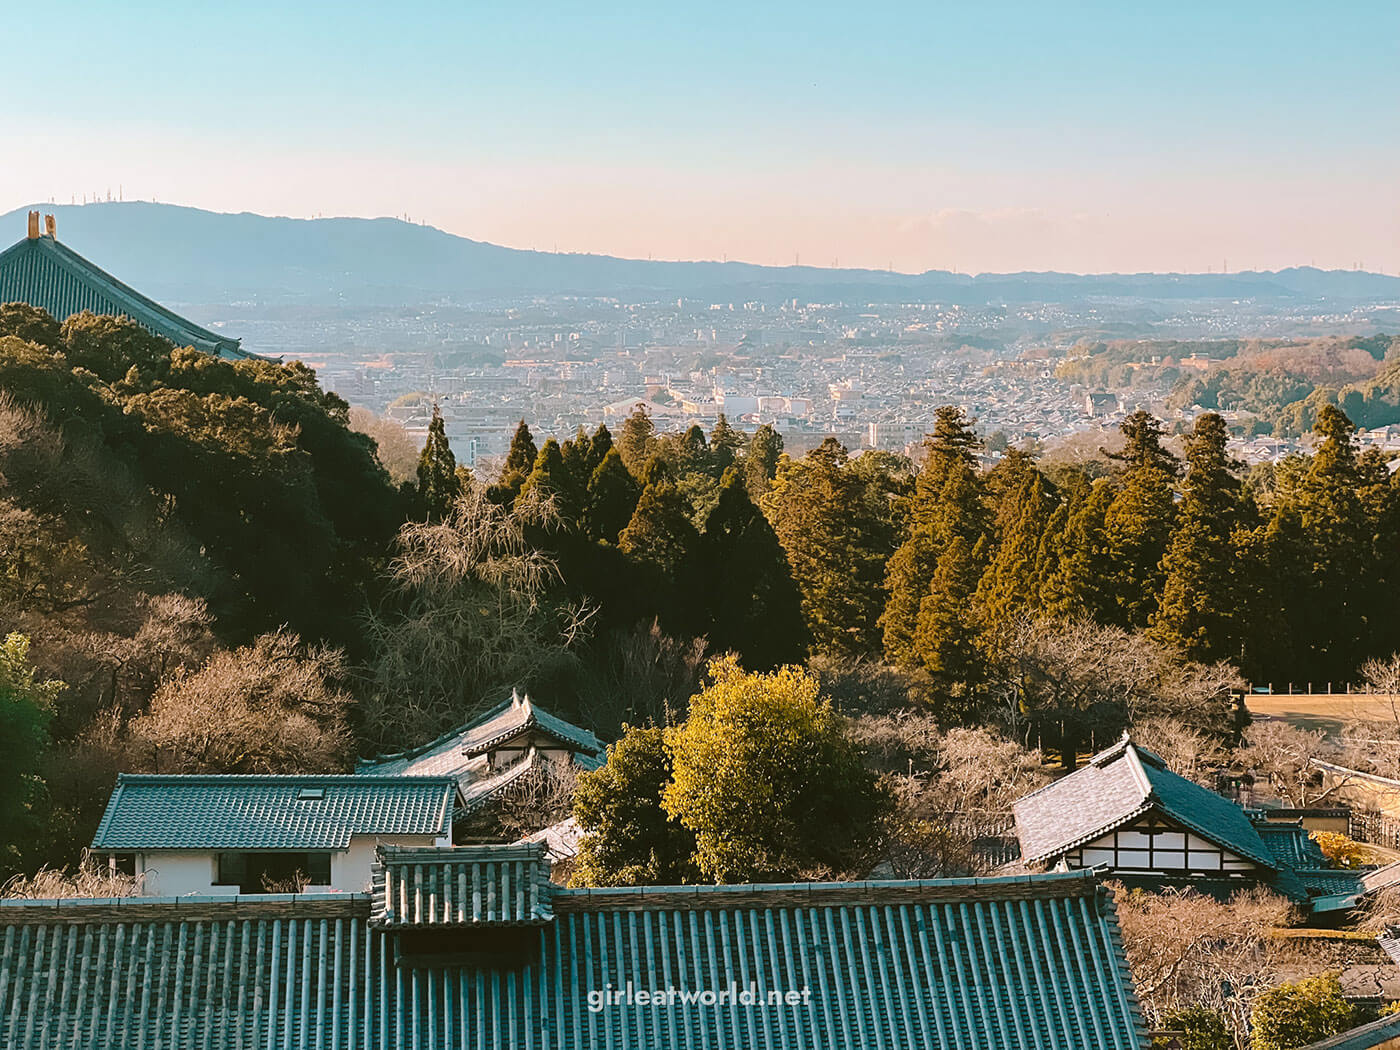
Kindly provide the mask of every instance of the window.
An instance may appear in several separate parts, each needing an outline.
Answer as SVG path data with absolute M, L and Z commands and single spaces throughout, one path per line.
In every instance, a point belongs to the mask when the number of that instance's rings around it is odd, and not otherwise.
M 217 885 L 237 886 L 240 893 L 251 894 L 274 892 L 300 892 L 315 887 L 329 886 L 331 882 L 331 854 L 327 852 L 265 852 L 261 853 L 223 852 L 217 856 Z
M 297 797 L 298 801 L 323 800 L 325 795 L 325 788 L 321 786 L 314 787 L 302 787 L 299 791 Z
M 136 872 L 136 853 L 110 853 L 103 855 L 98 855 L 98 861 L 101 866 L 106 868 L 109 872 L 116 875 L 135 876 Z

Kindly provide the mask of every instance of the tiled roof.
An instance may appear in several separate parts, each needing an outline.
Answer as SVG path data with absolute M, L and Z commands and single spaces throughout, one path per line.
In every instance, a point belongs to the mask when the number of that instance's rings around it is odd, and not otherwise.
M 1280 865 L 1295 868 L 1323 868 L 1327 866 L 1326 858 L 1308 830 L 1296 823 L 1262 821 L 1253 821 L 1256 832 Z
M 1084 767 L 1018 800 L 1013 807 L 1024 862 L 1031 864 L 1042 862 L 1095 839 L 1149 811 L 1156 809 L 1211 842 L 1272 870 L 1279 865 L 1241 808 L 1223 797 L 1170 771 L 1158 756 L 1133 744 L 1126 736 L 1119 743 L 1093 757 Z
M 365 773 L 453 775 L 465 781 L 480 774 L 485 767 L 482 756 L 491 749 L 531 730 L 550 736 L 577 751 L 577 760 L 584 765 L 594 765 L 605 753 L 605 746 L 595 735 L 541 708 L 529 697 L 513 693 L 511 697 L 487 711 L 476 719 L 415 749 L 358 760 L 357 771 Z
M 1336 1036 L 1309 1044 L 1300 1050 L 1372 1050 L 1393 1045 L 1394 1040 L 1400 1039 L 1400 1014 L 1392 1014 L 1348 1030 Z
M 425 958 L 423 938 L 473 935 L 417 931 L 413 951 L 400 955 L 395 939 L 410 935 L 370 928 L 367 898 L 235 903 L 137 902 L 0 906 L 0 1045 L 21 1050 L 43 1046 L 418 1048 L 667 1048 L 827 1050 L 834 1047 L 1079 1048 L 1134 1050 L 1147 1044 L 1108 896 L 1089 875 L 1077 873 L 1004 879 L 894 883 L 554 891 L 554 920 L 519 932 L 528 954 L 512 963 L 498 956 Z M 669 1005 L 642 1004 L 633 997 L 605 1003 L 606 991 L 726 992 L 732 983 L 742 992 L 798 992 L 796 1003 L 758 1006 L 673 997 Z
M 379 848 L 373 886 L 374 905 L 370 924 L 379 928 L 526 925 L 538 924 L 552 920 L 549 868 L 542 845 L 488 845 L 445 849 Z
M 418 835 L 439 837 L 449 835 L 456 784 L 452 778 L 348 776 L 263 776 L 143 775 L 121 774 L 93 841 L 93 848 L 103 850 L 215 850 L 346 849 L 352 835 Z
M 0 254 L 0 302 L 23 302 L 43 309 L 60 321 L 85 310 L 101 315 L 126 315 L 146 329 L 180 346 L 191 346 L 217 356 L 236 359 L 256 356 L 241 349 L 239 340 L 220 335 L 183 318 L 121 282 L 57 240 L 47 235 L 20 241 Z

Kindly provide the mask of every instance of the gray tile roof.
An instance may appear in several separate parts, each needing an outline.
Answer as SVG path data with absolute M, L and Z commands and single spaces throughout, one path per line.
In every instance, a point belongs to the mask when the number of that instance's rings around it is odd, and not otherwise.
M 1159 811 L 1213 843 L 1272 870 L 1278 868 L 1278 862 L 1240 807 L 1215 793 L 1168 770 L 1160 757 L 1135 745 L 1126 736 L 1118 744 L 1094 756 L 1084 767 L 1018 800 L 1013 806 L 1024 863 L 1031 864 L 1048 861 L 1078 846 L 1094 840 L 1152 810 Z
M 443 849 L 379 848 L 372 889 L 374 901 L 370 924 L 376 928 L 469 927 L 536 925 L 553 920 L 549 869 L 543 846 L 521 844 L 472 846 Z
M 352 835 L 404 835 L 441 837 L 450 834 L 456 781 L 442 777 L 382 777 L 355 775 L 263 776 L 145 775 L 121 774 L 93 841 L 93 849 L 120 851 L 179 850 L 341 850 L 347 848 Z M 320 798 L 300 798 L 317 790 Z

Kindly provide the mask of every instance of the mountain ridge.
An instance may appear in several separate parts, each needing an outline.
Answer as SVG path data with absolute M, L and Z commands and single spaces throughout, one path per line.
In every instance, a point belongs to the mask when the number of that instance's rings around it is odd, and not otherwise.
M 969 275 L 931 269 L 917 274 L 853 268 L 775 267 L 745 262 L 636 260 L 591 253 L 555 253 L 505 247 L 394 218 L 333 217 L 312 219 L 216 212 L 179 205 L 131 201 L 72 205 L 28 205 L 0 215 L 0 227 L 23 237 L 26 212 L 35 209 L 56 215 L 60 240 L 104 269 L 153 296 L 179 301 L 231 302 L 249 298 L 326 305 L 353 301 L 374 304 L 426 302 L 445 298 L 460 302 L 542 296 L 603 296 L 780 299 L 790 298 L 1021 304 L 1105 298 L 1170 299 L 1250 298 L 1347 300 L 1400 299 L 1400 278 L 1367 272 L 1294 267 L 1276 271 L 1217 274 L 1150 273 L 1075 274 L 1046 271 Z

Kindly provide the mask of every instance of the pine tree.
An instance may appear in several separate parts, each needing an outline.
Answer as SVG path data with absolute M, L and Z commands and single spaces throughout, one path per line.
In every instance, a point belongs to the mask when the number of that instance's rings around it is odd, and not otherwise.
M 518 493 L 534 466 L 538 453 L 532 434 L 524 419 L 521 419 L 513 436 L 501 474 L 500 483 L 508 486 Z
M 1067 509 L 1064 530 L 1053 539 L 1054 551 L 1047 553 L 1045 560 L 1055 566 L 1042 584 L 1042 605 L 1049 616 L 1056 619 L 1089 618 L 1101 623 L 1111 622 L 1118 611 L 1110 583 L 1111 562 L 1104 526 L 1106 514 L 1116 495 L 1108 479 L 1098 479 L 1075 494 Z
M 419 503 L 429 521 L 441 521 L 447 516 L 461 490 L 456 468 L 456 461 L 445 432 L 445 423 L 435 402 L 427 438 L 421 453 L 417 470 L 417 491 Z
M 654 423 L 644 405 L 638 404 L 625 421 L 617 445 L 625 466 L 634 477 L 640 478 L 645 465 L 655 452 L 657 442 Z
M 782 664 L 801 662 L 806 650 L 807 634 L 802 616 L 800 598 L 785 552 L 772 528 L 750 498 L 737 470 L 731 467 L 721 482 L 718 502 L 707 521 L 701 543 L 710 622 L 708 637 L 715 650 L 739 652 L 743 665 L 750 670 L 768 671 Z
M 920 609 L 937 568 L 938 559 L 954 538 L 961 535 L 971 550 L 987 529 L 980 482 L 975 472 L 977 439 L 962 409 L 946 405 L 937 411 L 934 433 L 925 441 L 926 461 L 917 478 L 909 510 L 909 536 L 890 559 L 887 571 L 888 602 L 881 620 L 886 658 L 899 665 L 909 667 L 919 663 L 914 647 Z
M 590 534 L 595 539 L 616 545 L 623 529 L 627 527 L 636 508 L 641 490 L 624 465 L 618 450 L 612 447 L 594 472 L 588 486 L 587 522 Z
M 566 530 L 575 530 L 581 521 L 583 508 L 564 459 L 561 447 L 555 438 L 550 437 L 540 449 L 533 468 L 520 491 L 520 498 L 552 503 L 559 525 Z
M 1152 619 L 1150 633 L 1157 640 L 1172 647 L 1189 659 L 1206 662 L 1222 659 L 1239 662 L 1246 628 L 1253 618 L 1242 576 L 1246 567 L 1238 539 L 1239 530 L 1249 527 L 1242 489 L 1226 449 L 1229 434 L 1223 418 L 1211 412 L 1198 419 L 1187 446 L 1187 467 L 1176 529 L 1162 561 L 1164 579 L 1160 602 Z
M 1162 426 L 1151 414 L 1140 410 L 1127 418 L 1120 428 L 1128 440 L 1124 452 L 1115 457 L 1128 464 L 1115 497 L 1104 515 L 1104 532 L 1110 560 L 1109 585 L 1117 609 L 1110 622 L 1127 629 L 1147 627 L 1155 610 L 1163 581 L 1161 563 L 1171 537 L 1175 521 L 1173 482 L 1180 467 L 1174 456 L 1161 446 Z
M 725 414 L 721 412 L 711 433 L 709 442 L 714 470 L 721 479 L 725 472 L 738 461 L 744 450 L 745 442 L 745 435 L 730 425 Z
M 816 652 L 855 658 L 874 656 L 880 651 L 879 617 L 886 603 L 885 566 L 897 543 L 895 503 L 908 495 L 906 479 L 878 470 L 867 475 L 850 463 L 845 448 L 830 437 L 800 460 L 783 459 L 772 488 L 760 504 L 784 548 L 800 591 L 804 618 Z
M 977 614 L 984 630 L 993 635 L 1020 613 L 1039 611 L 1042 578 L 1040 574 L 1043 545 L 1055 510 L 1055 497 L 1048 482 L 1038 470 L 1031 466 L 1024 474 L 1014 498 L 1006 502 L 1004 514 L 1008 521 L 996 553 L 978 587 L 976 599 Z
M 590 477 L 607 456 L 608 452 L 614 448 L 614 442 L 610 431 L 605 423 L 600 423 L 592 437 L 589 446 L 588 469 Z
M 911 652 L 917 670 L 926 680 L 931 705 L 942 723 L 972 723 L 979 716 L 978 688 L 985 682 L 986 666 L 977 625 L 969 609 L 985 564 L 985 537 L 973 548 L 964 536 L 955 536 L 939 558 L 929 589 L 921 601 Z
M 619 537 L 618 546 L 623 552 L 641 562 L 651 565 L 672 581 L 685 577 L 698 550 L 699 536 L 691 520 L 691 509 L 673 482 L 662 480 L 646 485 L 629 522 Z
M 756 503 L 761 503 L 763 496 L 769 491 L 776 476 L 783 449 L 783 438 L 770 424 L 761 424 L 750 442 L 743 464 L 745 480 L 751 498 Z

